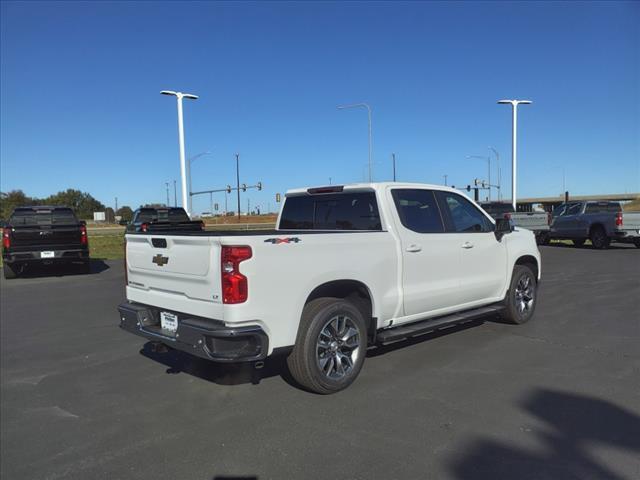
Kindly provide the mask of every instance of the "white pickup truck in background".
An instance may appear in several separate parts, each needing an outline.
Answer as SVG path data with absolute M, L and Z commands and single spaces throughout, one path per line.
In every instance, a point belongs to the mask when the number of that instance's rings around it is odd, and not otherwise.
M 290 190 L 286 195 L 276 230 L 247 232 L 144 232 L 126 234 L 127 301 L 119 306 L 121 328 L 176 349 L 218 362 L 258 362 L 280 351 L 288 354 L 288 366 L 295 380 L 306 389 L 326 395 L 348 387 L 362 369 L 368 346 L 390 343 L 497 313 L 510 322 L 524 323 L 533 316 L 537 300 L 537 285 L 541 272 L 540 256 L 532 232 L 511 227 L 505 220 L 495 221 L 459 191 L 435 185 L 395 183 L 372 183 Z
M 497 202 L 487 202 L 481 204 L 482 209 L 495 219 L 502 218 L 510 220 L 512 225 L 532 231 L 534 234 L 538 245 L 547 245 L 550 241 L 550 227 L 552 220 L 552 216 L 550 212 L 546 212 L 542 210 L 527 212 L 515 212 L 511 203 Z

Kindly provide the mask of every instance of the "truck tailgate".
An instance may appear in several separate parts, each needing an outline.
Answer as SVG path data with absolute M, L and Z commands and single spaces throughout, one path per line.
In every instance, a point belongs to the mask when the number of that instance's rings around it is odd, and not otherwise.
M 544 212 L 518 212 L 512 214 L 511 217 L 515 225 L 522 228 L 532 230 L 549 230 L 548 215 Z
M 14 250 L 19 251 L 20 249 L 25 250 L 54 249 L 59 246 L 68 248 L 74 246 L 81 247 L 81 240 L 80 227 L 77 225 L 47 225 L 39 226 L 21 226 L 13 227 L 12 233 L 14 245 Z
M 138 235 L 126 235 L 126 265 L 128 277 L 127 295 L 129 300 L 152 305 L 180 312 L 222 320 L 222 310 L 220 268 L 220 244 L 217 238 L 204 236 Z

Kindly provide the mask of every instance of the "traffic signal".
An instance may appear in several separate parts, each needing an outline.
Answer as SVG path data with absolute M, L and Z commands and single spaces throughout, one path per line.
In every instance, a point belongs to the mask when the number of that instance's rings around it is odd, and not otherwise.
M 229 185 L 228 184 L 226 189 L 227 193 L 231 193 L 231 186 Z
M 214 206 L 215 211 L 218 211 L 219 207 L 218 203 L 215 203 Z
M 247 188 L 247 185 L 243 183 L 241 189 L 242 187 L 242 191 L 245 192 L 246 192 Z
M 257 187 L 257 188 L 260 192 L 262 189 L 262 183 L 260 182 L 258 182 Z
M 281 195 L 280 193 L 276 193 L 275 198 L 276 198 L 276 202 L 279 203 L 281 202 Z
M 467 185 L 466 189 L 469 193 L 471 190 L 471 186 L 469 185 Z

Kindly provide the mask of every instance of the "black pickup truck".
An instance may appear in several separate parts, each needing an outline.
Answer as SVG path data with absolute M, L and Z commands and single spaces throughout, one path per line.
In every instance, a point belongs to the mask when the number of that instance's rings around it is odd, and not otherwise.
M 22 273 L 28 266 L 60 264 L 69 265 L 76 264 L 85 273 L 89 273 L 90 269 L 89 248 L 85 222 L 78 220 L 71 208 L 59 206 L 31 206 L 15 208 L 7 222 L 3 227 L 2 239 L 3 247 L 2 254 L 4 278 L 13 278 Z
M 175 207 L 144 207 L 138 209 L 134 212 L 132 220 L 126 228 L 126 233 L 173 231 L 200 231 L 204 230 L 204 223 L 201 221 L 192 221 L 183 208 Z

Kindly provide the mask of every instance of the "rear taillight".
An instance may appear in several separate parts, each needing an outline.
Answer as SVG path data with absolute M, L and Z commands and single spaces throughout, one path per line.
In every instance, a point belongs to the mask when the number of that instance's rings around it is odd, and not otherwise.
M 240 273 L 239 266 L 240 263 L 252 257 L 252 251 L 250 246 L 223 246 L 221 254 L 221 268 L 222 290 L 223 303 L 228 304 L 244 303 L 248 297 L 248 282 L 247 277 Z
M 617 212 L 616 216 L 615 225 L 618 227 L 622 227 L 623 225 L 623 216 L 622 212 Z
M 203 232 L 205 229 L 205 223 L 202 221 L 200 221 L 200 227 Z
M 10 232 L 11 231 L 7 228 L 6 228 L 2 230 L 2 244 L 4 249 L 9 249 L 11 245 Z
M 80 228 L 80 241 L 82 245 L 88 245 L 88 243 L 87 230 L 85 225 L 81 225 Z
M 141 232 L 147 232 L 148 230 L 149 224 L 147 223 L 142 223 L 140 229 L 141 227 Z

